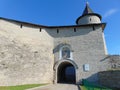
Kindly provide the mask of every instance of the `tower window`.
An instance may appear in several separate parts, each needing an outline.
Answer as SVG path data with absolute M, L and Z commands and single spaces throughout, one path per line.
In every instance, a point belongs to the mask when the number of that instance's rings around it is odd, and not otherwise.
M 90 22 L 92 20 L 90 17 Z
M 41 27 L 39 31 L 41 32 L 42 31 Z
M 74 28 L 74 32 L 76 32 L 76 28 Z
M 59 33 L 59 29 L 57 29 L 57 33 Z
M 20 27 L 21 28 L 24 26 L 21 24 Z
M 93 32 L 95 30 L 95 26 L 93 26 Z

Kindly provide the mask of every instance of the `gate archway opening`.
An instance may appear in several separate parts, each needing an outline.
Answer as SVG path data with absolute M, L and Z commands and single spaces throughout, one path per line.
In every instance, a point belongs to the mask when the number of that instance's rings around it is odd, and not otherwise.
M 63 62 L 58 66 L 57 75 L 57 83 L 74 83 L 75 85 L 76 81 L 76 73 L 75 68 L 71 63 L 67 62 Z

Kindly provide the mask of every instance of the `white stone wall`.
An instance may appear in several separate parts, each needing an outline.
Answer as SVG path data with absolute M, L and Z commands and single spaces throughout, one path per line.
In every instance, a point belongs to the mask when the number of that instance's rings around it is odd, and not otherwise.
M 14 85 L 25 84 L 44 83 L 51 83 L 53 80 L 53 67 L 54 59 L 52 49 L 53 51 L 53 38 L 47 33 L 45 29 L 42 29 L 41 33 L 40 31 L 39 33 L 39 28 L 35 27 L 33 27 L 23 26 L 21 29 L 19 24 L 15 23 L 8 22 L 3 20 L 0 20 L 0 86 L 5 85 Z
M 40 27 L 34 26 L 28 26 L 23 24 L 22 28 L 20 27 L 20 23 L 11 22 L 3 20 L 0 20 L 0 82 L 0 86 L 5 85 L 14 85 L 23 84 L 44 83 L 52 83 L 54 79 L 56 74 L 55 74 L 53 69 L 54 65 L 59 59 L 59 54 L 60 44 L 68 44 L 72 47 L 73 61 L 78 65 L 77 76 L 76 74 L 77 81 L 78 83 L 81 79 L 86 78 L 91 81 L 96 81 L 98 80 L 97 76 L 97 72 L 106 70 L 108 68 L 108 64 L 105 60 L 104 62 L 105 54 L 105 46 L 103 38 L 103 34 L 101 25 L 95 26 L 94 25 L 95 30 L 94 31 L 92 26 L 78 27 L 71 27 L 51 28 L 42 28 L 40 33 Z M 90 68 L 90 71 L 86 72 L 82 69 L 84 64 L 89 64 Z M 73 29 L 76 28 L 76 31 Z

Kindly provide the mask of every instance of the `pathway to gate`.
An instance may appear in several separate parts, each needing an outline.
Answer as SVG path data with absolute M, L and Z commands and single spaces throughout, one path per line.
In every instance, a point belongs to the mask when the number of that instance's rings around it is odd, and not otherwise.
M 31 89 L 26 89 L 29 90 L 80 90 L 80 89 L 77 85 L 71 84 L 51 84 L 49 85 L 43 86 Z

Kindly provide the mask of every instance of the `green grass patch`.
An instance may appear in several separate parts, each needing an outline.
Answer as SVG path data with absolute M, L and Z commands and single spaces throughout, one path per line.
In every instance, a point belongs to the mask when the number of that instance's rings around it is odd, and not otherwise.
M 80 86 L 81 88 L 81 90 L 111 90 L 113 89 L 99 87 L 95 87 L 85 86 Z
M 23 90 L 32 88 L 45 85 L 47 84 L 29 84 L 27 85 L 23 85 L 11 86 L 0 86 L 0 90 Z

